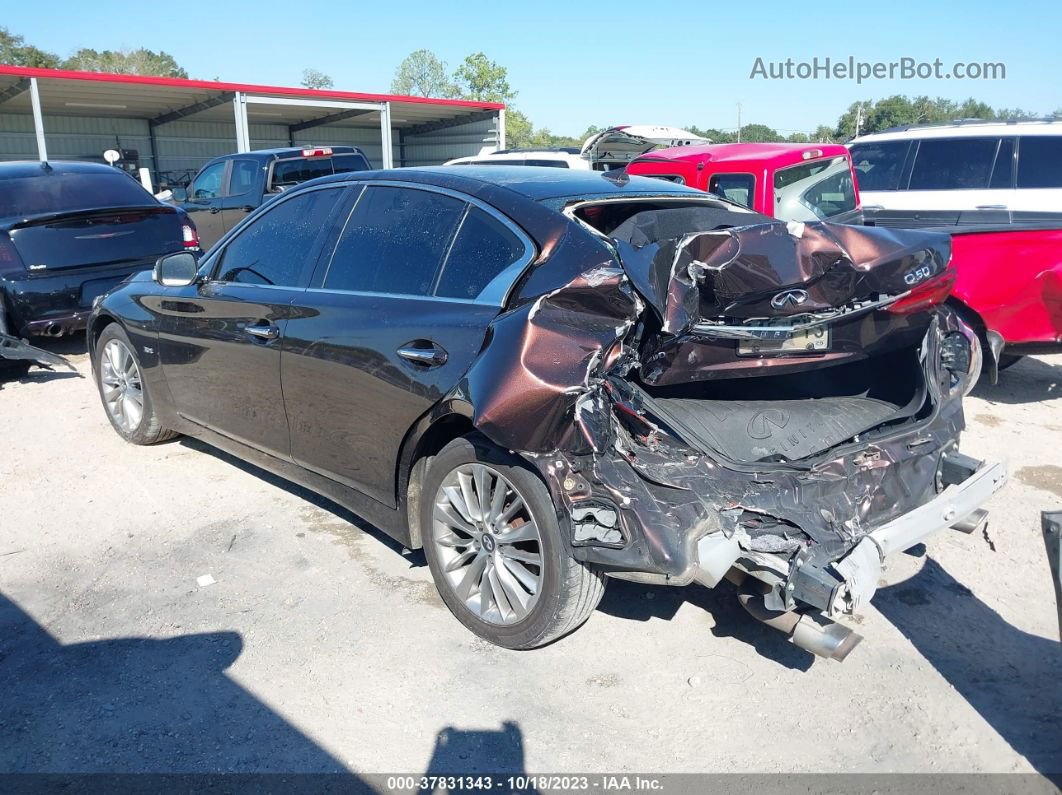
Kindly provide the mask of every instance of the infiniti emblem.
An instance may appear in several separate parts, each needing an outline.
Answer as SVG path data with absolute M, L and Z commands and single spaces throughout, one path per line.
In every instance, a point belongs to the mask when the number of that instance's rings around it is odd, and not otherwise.
M 800 289 L 793 289 L 784 291 L 775 295 L 771 300 L 771 305 L 777 309 L 782 309 L 788 306 L 797 306 L 801 305 L 807 301 L 809 297 L 807 291 Z

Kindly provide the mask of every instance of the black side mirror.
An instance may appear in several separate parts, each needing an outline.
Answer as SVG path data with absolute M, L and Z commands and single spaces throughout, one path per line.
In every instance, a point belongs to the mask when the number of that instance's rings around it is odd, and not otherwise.
M 163 286 L 182 287 L 196 283 L 198 270 L 198 262 L 195 256 L 188 252 L 178 252 L 161 257 L 157 260 L 154 268 L 153 277 L 156 282 Z
M 188 200 L 188 193 L 187 188 L 181 187 L 173 187 L 171 190 L 171 200 L 180 202 L 184 202 Z

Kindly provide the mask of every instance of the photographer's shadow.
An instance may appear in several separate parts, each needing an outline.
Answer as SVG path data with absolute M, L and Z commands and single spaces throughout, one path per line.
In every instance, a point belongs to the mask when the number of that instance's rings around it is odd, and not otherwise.
M 1059 721 L 1062 714 L 1062 647 L 1059 643 L 1016 629 L 953 577 L 936 561 L 928 557 L 920 573 L 902 583 L 880 590 L 873 603 L 960 694 L 1016 751 L 1024 756 L 1037 771 L 1047 774 L 1062 773 L 1062 735 Z M 1044 598 L 1054 598 L 1049 590 Z

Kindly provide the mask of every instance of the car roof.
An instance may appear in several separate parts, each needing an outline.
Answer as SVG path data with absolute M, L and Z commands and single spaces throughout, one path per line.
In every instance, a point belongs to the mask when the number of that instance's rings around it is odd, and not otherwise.
M 13 178 L 19 178 L 60 174 L 82 174 L 86 173 L 101 174 L 108 174 L 115 173 L 128 176 L 125 172 L 106 164 L 78 161 L 47 161 L 27 160 L 25 161 L 16 161 L 0 162 L 0 179 Z
M 319 145 L 305 145 L 307 146 L 286 147 L 254 150 L 238 153 L 230 153 L 214 158 L 214 160 L 219 160 L 239 158 L 256 158 L 266 160 L 279 159 L 287 157 L 299 157 L 304 150 L 311 149 L 330 148 L 334 154 L 342 154 L 361 153 L 360 149 L 354 146 L 342 145 L 329 146 Z
M 506 150 L 457 158 L 447 161 L 446 165 L 488 162 L 523 161 L 530 157 L 539 160 L 553 160 L 559 162 L 567 162 L 578 161 L 583 159 L 578 152 L 569 152 L 556 149 L 527 149 L 525 150 Z
M 571 170 L 532 166 L 472 166 L 457 169 L 446 166 L 420 167 L 344 173 L 326 176 L 302 184 L 302 187 L 340 181 L 382 180 L 416 182 L 455 189 L 475 195 L 486 186 L 503 188 L 535 201 L 565 197 L 598 196 L 627 193 L 636 194 L 689 194 L 707 198 L 706 194 L 696 189 L 647 177 L 631 176 L 622 171 L 606 172 L 583 170 Z
M 1030 135 L 1041 136 L 1062 136 L 1062 119 L 1058 120 L 1045 119 L 1041 120 L 995 122 L 991 121 L 971 120 L 921 126 L 899 127 L 858 137 L 849 142 L 849 146 L 880 141 L 940 138 Z
M 728 144 L 693 145 L 653 151 L 637 158 L 633 162 L 675 161 L 692 162 L 710 161 L 718 163 L 756 161 L 768 166 L 781 166 L 799 162 L 805 159 L 843 155 L 847 154 L 846 148 L 838 144 L 757 143 L 732 143 Z M 814 153 L 805 158 L 807 152 Z

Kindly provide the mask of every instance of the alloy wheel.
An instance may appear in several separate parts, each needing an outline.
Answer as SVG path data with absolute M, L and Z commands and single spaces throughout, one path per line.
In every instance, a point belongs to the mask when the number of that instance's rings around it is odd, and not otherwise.
M 110 417 L 127 434 L 135 433 L 142 420 L 144 411 L 143 387 L 140 370 L 129 348 L 120 340 L 112 339 L 104 347 L 101 360 L 100 378 L 104 402 Z
M 542 586 L 543 550 L 540 532 L 523 496 L 499 471 L 479 463 L 469 463 L 455 468 L 445 477 L 435 496 L 431 540 L 444 575 L 456 595 L 475 616 L 489 623 L 505 625 L 513 624 L 525 618 L 536 602 Z

